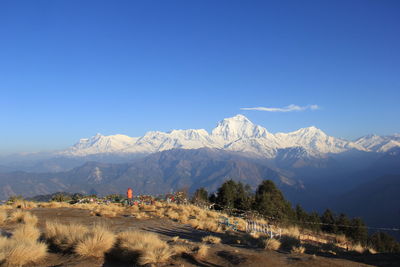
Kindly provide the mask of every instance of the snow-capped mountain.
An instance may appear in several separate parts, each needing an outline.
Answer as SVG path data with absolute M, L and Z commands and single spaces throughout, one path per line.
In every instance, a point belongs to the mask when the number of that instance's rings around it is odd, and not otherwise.
M 99 133 L 92 137 L 80 139 L 78 143 L 62 152 L 59 154 L 78 156 L 83 156 L 96 154 L 107 153 L 118 153 L 124 150 L 126 148 L 137 142 L 138 138 L 128 136 L 119 134 L 116 135 L 104 136 Z
M 288 133 L 279 133 L 273 134 L 269 132 L 263 127 L 252 123 L 249 119 L 242 115 L 236 115 L 236 116 L 222 120 L 210 133 L 203 129 L 175 130 L 168 132 L 164 132 L 154 131 L 146 133 L 143 137 L 131 137 L 124 135 L 117 135 L 105 136 L 98 134 L 93 137 L 85 139 L 81 139 L 77 144 L 63 151 L 59 152 L 60 155 L 69 156 L 85 156 L 99 154 L 125 154 L 142 153 L 146 154 L 178 148 L 183 149 L 213 148 L 246 153 L 262 157 L 271 158 L 275 157 L 279 149 L 284 149 L 294 147 L 303 147 L 309 156 L 319 156 L 329 153 L 338 153 L 354 149 L 364 151 L 371 150 L 363 145 L 365 144 L 359 140 L 353 142 L 329 136 L 319 129 L 313 126 Z
M 384 136 L 372 135 L 368 135 L 360 138 L 355 141 L 355 143 L 364 147 L 370 151 L 377 152 L 386 152 L 395 147 L 400 147 L 400 134 L 396 134 L 392 135 Z
M 340 153 L 349 150 L 353 149 L 362 150 L 366 150 L 363 146 L 341 139 L 326 135 L 323 131 L 313 126 L 307 128 L 303 128 L 293 132 L 287 133 L 278 133 L 275 135 L 280 143 L 282 148 L 299 147 L 305 148 L 308 153 L 312 155 L 317 155 L 331 153 Z

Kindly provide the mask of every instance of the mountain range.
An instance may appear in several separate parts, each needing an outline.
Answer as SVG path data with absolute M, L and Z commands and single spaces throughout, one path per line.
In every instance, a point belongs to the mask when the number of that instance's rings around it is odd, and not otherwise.
M 200 187 L 204 187 L 212 193 L 226 180 L 231 179 L 249 184 L 254 190 L 262 180 L 269 179 L 273 180 L 293 204 L 299 203 L 308 210 L 322 210 L 329 207 L 339 212 L 344 210 L 350 215 L 366 217 L 372 224 L 400 225 L 399 203 L 387 202 L 388 199 L 397 199 L 393 192 L 400 192 L 398 180 L 400 176 L 400 134 L 386 136 L 368 135 L 353 141 L 332 137 L 313 126 L 288 133 L 271 133 L 264 128 L 253 123 L 242 114 L 221 121 L 210 133 L 203 129 L 175 130 L 168 132 L 149 132 L 141 137 L 131 137 L 124 135 L 105 136 L 98 134 L 90 138 L 81 139 L 73 146 L 61 151 L 8 156 L 0 158 L 0 198 L 5 199 L 12 195 L 32 196 L 60 191 L 103 194 L 116 193 L 124 193 L 128 186 L 133 187 L 136 193 L 151 194 L 161 194 L 187 187 L 191 192 Z M 373 197 L 378 202 L 360 209 L 363 203 L 370 203 L 366 200 Z M 370 214 L 379 214 L 380 221 Z M 387 208 L 378 210 L 383 204 Z
M 351 150 L 385 152 L 400 145 L 400 135 L 396 134 L 392 136 L 380 136 L 370 135 L 359 138 L 355 142 L 329 136 L 319 129 L 313 126 L 286 133 L 271 133 L 265 128 L 253 123 L 243 115 L 236 116 L 222 120 L 210 133 L 203 129 L 174 130 L 170 132 L 151 131 L 140 137 L 131 137 L 121 134 L 106 136 L 99 134 L 89 138 L 80 139 L 75 145 L 62 151 L 55 153 L 61 156 L 80 157 L 103 154 L 148 154 L 173 149 L 186 149 L 213 148 L 245 153 L 249 155 L 266 158 L 273 158 L 277 156 L 279 150 L 296 147 L 304 148 L 308 156 L 319 157 L 331 153 L 340 153 Z

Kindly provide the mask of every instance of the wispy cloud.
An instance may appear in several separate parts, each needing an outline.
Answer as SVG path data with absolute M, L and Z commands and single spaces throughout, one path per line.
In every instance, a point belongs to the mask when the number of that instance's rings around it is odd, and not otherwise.
M 315 110 L 319 109 L 319 106 L 317 105 L 311 105 L 303 106 L 293 105 L 293 104 L 282 108 L 270 107 L 257 107 L 241 108 L 241 110 L 253 110 L 258 111 L 277 112 L 285 112 L 300 111 L 311 110 Z

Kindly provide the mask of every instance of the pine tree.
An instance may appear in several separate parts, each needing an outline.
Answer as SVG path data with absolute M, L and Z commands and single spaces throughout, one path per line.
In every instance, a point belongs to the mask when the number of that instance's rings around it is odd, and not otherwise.
M 337 233 L 337 228 L 335 223 L 335 219 L 334 214 L 330 211 L 332 210 L 326 209 L 321 218 L 322 227 L 321 225 L 322 232 L 323 231 L 330 233 Z
M 306 211 L 304 211 L 304 209 L 298 204 L 297 204 L 295 209 L 296 217 L 297 222 L 304 227 L 303 221 L 304 222 L 306 222 L 308 219 L 308 215 Z
M 228 208 L 232 208 L 242 210 L 247 210 L 251 209 L 253 200 L 251 189 L 249 185 L 245 185 L 240 182 L 236 183 L 236 182 L 232 180 L 227 180 L 229 181 L 224 182 L 221 187 L 217 191 L 217 195 L 215 203 L 223 207 Z
M 341 213 L 336 220 L 337 230 L 338 228 L 337 233 L 339 234 L 343 234 L 347 236 L 349 235 L 350 227 L 350 221 L 346 214 Z
M 208 201 L 208 193 L 205 188 L 204 189 L 203 187 L 196 190 L 193 196 L 192 201 L 196 203 L 199 202 L 204 203 Z
M 367 242 L 368 236 L 368 232 L 364 222 L 359 218 L 354 218 L 350 221 L 350 225 L 351 227 L 349 228 L 348 237 L 349 237 L 354 240 L 354 241 L 359 242 L 363 245 L 365 245 Z
M 237 191 L 236 197 L 234 203 L 234 207 L 237 209 L 246 211 L 251 209 L 253 200 L 252 197 L 251 190 L 249 185 L 243 185 L 240 181 L 237 185 L 236 183 L 236 193 Z
M 235 207 L 236 194 L 236 190 L 237 188 L 236 184 L 233 180 L 229 180 L 225 182 L 224 182 L 217 192 L 216 203 L 222 207 L 233 208 Z
M 400 253 L 400 243 L 399 243 L 391 236 L 384 232 L 379 232 L 375 233 L 370 237 L 368 241 L 369 245 L 379 252 L 388 253 Z
M 256 191 L 255 197 L 254 208 L 261 214 L 268 217 L 278 220 L 282 220 L 287 219 L 295 217 L 294 216 L 290 203 L 285 200 L 281 191 L 277 188 L 273 182 L 269 180 L 264 180 L 258 187 Z
M 317 232 L 321 231 L 321 222 L 319 214 L 317 212 L 313 212 L 309 214 L 308 218 L 309 224 L 308 223 L 307 228 Z

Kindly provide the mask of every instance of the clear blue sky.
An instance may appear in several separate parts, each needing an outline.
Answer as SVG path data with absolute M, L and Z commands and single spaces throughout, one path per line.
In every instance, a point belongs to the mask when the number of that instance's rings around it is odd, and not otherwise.
M 313 125 L 336 137 L 353 138 L 370 133 L 388 134 L 400 131 L 400 1 L 353 0 L 331 1 L 245 1 L 199 0 L 165 1 L 97 1 L 68 0 L 28 1 L 2 0 L 0 4 L 0 153 L 64 148 L 76 142 L 79 138 L 92 136 L 98 132 L 108 135 L 118 133 L 139 137 L 149 130 L 167 131 L 172 129 L 199 128 L 212 129 L 220 119 L 241 113 L 273 132 L 293 130 Z M 302 106 L 317 104 L 321 109 L 290 112 L 275 112 L 240 110 L 245 107 L 284 107 L 292 104 Z

